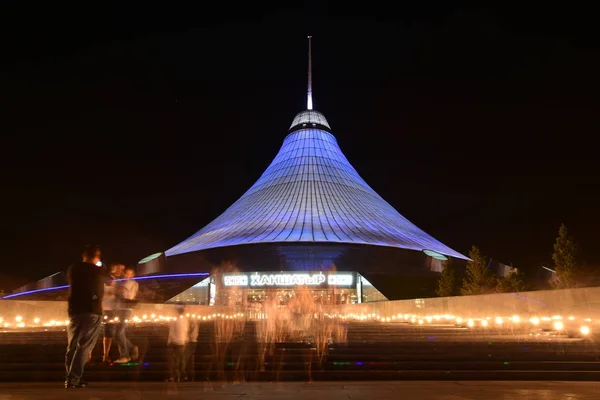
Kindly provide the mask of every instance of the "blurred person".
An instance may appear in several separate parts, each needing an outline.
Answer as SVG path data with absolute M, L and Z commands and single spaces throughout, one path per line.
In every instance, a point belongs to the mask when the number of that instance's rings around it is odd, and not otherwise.
M 183 380 L 195 381 L 195 356 L 196 352 L 199 333 L 199 321 L 195 318 L 189 319 L 189 324 L 188 341 L 185 348 L 185 372 L 183 375 Z
M 138 360 L 139 355 L 139 348 L 128 339 L 126 333 L 126 321 L 132 317 L 133 311 L 132 307 L 136 302 L 137 293 L 139 289 L 139 285 L 137 281 L 133 280 L 135 276 L 135 272 L 133 267 L 129 267 L 124 269 L 124 275 L 122 279 L 118 284 L 117 289 L 117 315 L 119 319 L 116 325 L 115 339 L 119 349 L 119 358 L 113 362 L 120 364 Z
M 189 339 L 190 332 L 189 319 L 184 316 L 185 308 L 182 306 L 177 306 L 177 315 L 175 321 L 172 321 L 169 326 L 169 334 L 167 342 L 167 345 L 169 353 L 169 366 L 170 376 L 168 381 L 173 381 L 180 382 L 186 370 L 186 349 Z
M 118 278 L 116 279 L 123 279 L 125 275 L 125 270 L 126 268 L 124 264 L 118 263 L 117 264 L 115 276 Z
M 104 324 L 103 327 L 103 354 L 102 363 L 111 363 L 110 352 L 112 342 L 116 332 L 116 323 L 114 319 L 117 315 L 117 284 L 116 280 L 120 278 L 119 273 L 120 267 L 125 265 L 117 263 L 112 263 L 109 268 L 108 275 L 104 284 L 104 296 L 102 304 Z
M 66 377 L 65 382 L 65 388 L 86 388 L 88 383 L 81 379 L 84 371 L 85 364 L 95 345 L 101 330 L 102 314 L 102 303 L 104 291 L 104 281 L 101 267 L 101 251 L 98 245 L 87 245 L 82 254 L 82 261 L 71 265 L 67 271 L 67 279 L 69 284 L 68 307 L 69 324 L 67 328 L 68 342 L 65 358 Z

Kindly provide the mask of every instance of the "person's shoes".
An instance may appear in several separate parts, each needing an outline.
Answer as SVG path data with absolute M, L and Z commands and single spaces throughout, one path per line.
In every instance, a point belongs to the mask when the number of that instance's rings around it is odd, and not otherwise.
M 139 348 L 138 346 L 134 346 L 133 351 L 132 349 L 131 359 L 135 361 L 137 361 L 139 357 Z
M 121 357 L 113 362 L 113 363 L 118 364 L 122 364 L 127 363 L 131 361 L 131 358 L 127 357 Z
M 65 387 L 66 389 L 77 388 L 85 388 L 88 386 L 87 382 L 81 380 L 77 383 L 73 383 L 67 380 L 66 382 L 65 380 Z
M 108 363 L 108 364 L 112 363 L 112 359 L 111 361 L 110 358 L 106 357 L 103 357 L 102 362 L 103 363 Z

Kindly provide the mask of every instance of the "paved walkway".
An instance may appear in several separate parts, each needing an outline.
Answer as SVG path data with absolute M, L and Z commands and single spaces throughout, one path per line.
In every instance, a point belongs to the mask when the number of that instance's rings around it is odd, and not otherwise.
M 217 384 L 187 383 L 178 384 L 168 383 L 159 383 L 105 382 L 93 384 L 90 388 L 66 390 L 60 387 L 60 383 L 0 384 L 0 400 L 68 400 L 72 399 L 91 400 L 125 400 L 204 399 L 215 400 L 219 399 L 270 400 L 378 400 L 382 399 L 441 400 L 560 400 L 600 399 L 600 384 L 593 382 L 474 382 L 399 381 L 393 382 L 325 382 L 305 383 L 289 382 L 229 384 L 221 385 Z

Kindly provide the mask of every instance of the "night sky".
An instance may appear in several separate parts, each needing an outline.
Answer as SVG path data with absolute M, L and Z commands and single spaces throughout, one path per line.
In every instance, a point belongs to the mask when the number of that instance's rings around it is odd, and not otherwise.
M 600 54 L 596 16 L 591 10 L 549 6 L 497 5 L 479 9 L 424 2 L 384 9 L 363 3 L 352 9 L 344 2 L 325 2 L 286 9 L 280 5 L 223 3 L 221 9 L 170 4 L 96 5 L 28 5 L 20 3 L 0 9 L 3 42 L 0 72 L 0 106 L 2 133 L 0 181 L 2 186 L 0 273 L 37 279 L 63 269 L 78 259 L 84 243 L 96 242 L 103 246 L 106 260 L 133 263 L 152 253 L 169 249 L 214 219 L 250 187 L 274 158 L 296 113 L 305 109 L 307 34 L 313 35 L 314 104 L 327 118 L 343 152 L 365 180 L 403 215 L 440 241 L 466 254 L 473 243 L 494 259 L 533 271 L 548 263 L 558 228 L 563 221 L 580 243 L 588 263 L 600 264 L 597 246 L 600 235 L 600 164 L 598 160 Z

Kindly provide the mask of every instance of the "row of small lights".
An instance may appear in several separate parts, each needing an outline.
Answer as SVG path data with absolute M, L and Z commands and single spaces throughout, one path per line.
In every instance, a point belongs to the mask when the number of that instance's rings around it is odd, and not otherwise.
M 69 320 L 61 321 L 63 320 L 51 320 L 47 322 L 41 323 L 41 319 L 37 317 L 33 319 L 33 326 L 53 327 L 54 326 L 65 326 L 69 324 Z M 27 327 L 22 316 L 17 316 L 13 319 L 15 320 L 14 327 L 21 328 Z M 13 327 L 13 324 L 9 322 L 4 320 L 3 317 L 0 317 L 0 326 L 3 326 L 5 328 Z
M 19 328 L 30 327 L 44 327 L 65 326 L 69 325 L 69 320 L 62 321 L 53 319 L 42 323 L 41 318 L 36 317 L 32 320 L 33 324 L 27 324 L 22 316 L 18 315 L 14 318 L 14 323 L 7 321 L 5 321 L 3 317 L 0 317 L 0 327 L 8 328 L 13 327 Z M 149 315 L 145 314 L 140 317 L 134 316 L 130 319 L 126 319 L 124 323 L 164 322 L 175 321 L 178 317 L 174 317 L 152 314 Z M 192 319 L 203 320 L 203 321 L 217 319 L 236 319 L 244 316 L 244 313 L 228 314 L 215 313 L 211 315 L 206 315 L 186 314 L 185 316 Z M 104 316 L 104 321 L 110 323 L 119 322 L 120 318 L 116 317 L 110 319 L 106 316 Z M 183 318 L 182 314 L 179 318 Z
M 324 314 L 330 318 L 340 318 L 344 320 L 348 319 L 361 321 L 370 320 L 376 320 L 382 322 L 408 322 L 414 324 L 423 325 L 426 323 L 433 323 L 443 321 L 450 324 L 452 320 L 456 325 L 465 325 L 470 328 L 475 328 L 477 324 L 484 328 L 489 327 L 492 317 L 480 318 L 464 318 L 451 315 L 446 315 L 420 316 L 412 314 L 399 314 L 388 317 L 383 317 L 374 313 L 372 314 L 340 314 Z M 544 322 L 551 322 L 555 331 L 563 331 L 565 327 L 562 316 L 555 315 L 551 317 L 531 317 L 528 322 L 532 325 L 537 326 Z M 517 314 L 510 317 L 502 317 L 498 316 L 494 318 L 495 326 L 500 327 L 507 321 L 513 324 L 519 324 L 523 321 Z M 592 332 L 588 325 L 581 325 L 579 330 L 582 335 L 588 335 Z M 567 321 L 575 321 L 576 317 L 568 316 Z M 582 320 L 588 323 L 592 322 L 592 318 L 586 318 Z
M 465 318 L 449 315 L 420 316 L 412 314 L 397 314 L 387 318 L 374 313 L 372 314 L 325 314 L 326 317 L 346 320 L 350 319 L 359 321 L 374 320 L 381 322 L 407 322 L 420 325 L 443 321 L 448 323 L 452 321 L 456 324 L 473 328 L 478 325 L 484 328 L 489 326 L 493 317 L 479 318 Z M 33 325 L 27 325 L 22 316 L 16 316 L 14 325 L 0 317 L 0 325 L 5 328 L 14 327 L 20 328 L 29 327 L 44 327 L 65 326 L 69 324 L 69 320 L 52 320 L 42 323 L 40 318 L 33 318 Z M 174 321 L 177 317 L 157 315 L 153 313 L 140 316 L 134 316 L 130 319 L 126 319 L 124 323 L 145 323 L 152 322 L 156 323 Z M 562 316 L 554 316 L 550 317 L 531 317 L 528 322 L 535 327 L 544 322 L 551 322 L 554 329 L 558 331 L 564 330 L 565 326 Z M 207 315 L 188 314 L 185 317 L 204 321 L 216 319 L 235 319 L 244 317 L 244 313 L 227 314 L 215 313 Z M 500 327 L 507 321 L 514 325 L 522 322 L 518 315 L 503 318 L 499 316 L 494 318 L 495 326 Z M 581 325 L 579 330 L 584 336 L 592 333 L 588 325 Z M 104 320 L 109 323 L 119 322 L 119 318 L 108 319 L 105 315 Z M 268 319 L 268 314 L 259 314 L 257 319 Z M 567 321 L 575 321 L 575 317 L 569 316 Z M 585 318 L 584 322 L 592 322 L 591 318 Z M 183 318 L 182 314 L 179 318 Z
M 143 317 L 133 316 L 130 321 L 129 319 L 124 320 L 127 323 L 162 322 L 174 321 L 185 316 L 180 315 L 179 317 L 165 316 L 153 314 L 149 315 L 145 314 L 141 316 Z M 191 319 L 203 320 L 203 321 L 221 318 L 224 319 L 236 319 L 244 316 L 244 313 L 229 314 L 231 315 L 218 313 L 210 315 L 203 315 L 189 314 L 184 315 Z M 115 317 L 112 319 L 108 319 L 108 317 L 104 315 L 104 320 L 109 323 L 119 322 L 119 318 Z

